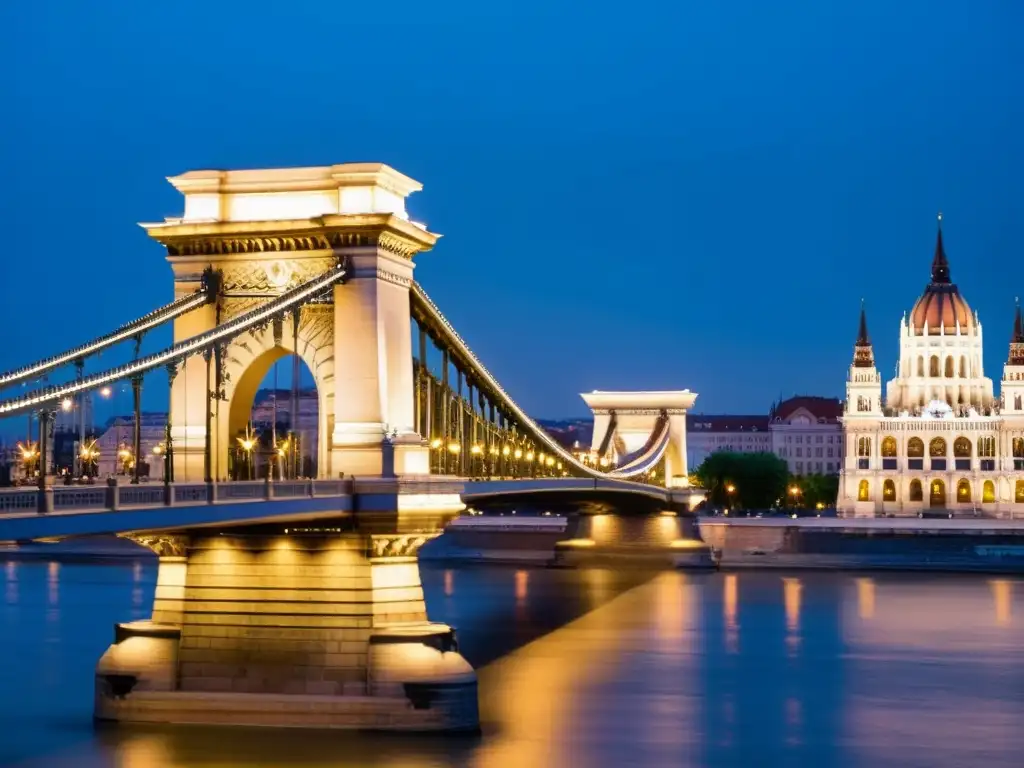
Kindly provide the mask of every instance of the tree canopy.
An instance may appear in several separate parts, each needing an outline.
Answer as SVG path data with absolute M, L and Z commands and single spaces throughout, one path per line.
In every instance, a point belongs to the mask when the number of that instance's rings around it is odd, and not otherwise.
M 708 491 L 708 503 L 713 506 L 747 509 L 768 509 L 779 503 L 785 506 L 814 508 L 818 506 L 829 507 L 835 504 L 838 492 L 838 476 L 814 474 L 804 476 L 790 476 L 786 462 L 771 452 L 743 453 L 722 451 L 711 454 L 695 471 L 693 477 L 701 487 Z
M 715 506 L 737 507 L 751 509 L 768 509 L 786 496 L 789 477 L 788 468 L 785 461 L 772 453 L 740 453 L 723 451 L 714 453 L 707 457 L 695 472 L 701 486 L 708 491 L 708 502 Z

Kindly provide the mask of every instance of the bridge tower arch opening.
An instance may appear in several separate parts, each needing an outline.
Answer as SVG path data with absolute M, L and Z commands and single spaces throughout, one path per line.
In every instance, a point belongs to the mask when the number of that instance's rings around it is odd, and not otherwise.
M 243 441 L 253 437 L 258 445 L 255 475 L 262 478 L 267 466 L 274 466 L 274 478 L 287 479 L 330 475 L 330 453 L 323 438 L 330 435 L 329 413 L 332 405 L 323 394 L 329 391 L 333 345 L 314 345 L 300 322 L 298 355 L 293 353 L 294 342 L 249 338 L 228 348 L 227 377 L 217 433 L 219 478 L 227 471 L 232 479 L 242 479 L 238 471 L 241 465 L 254 463 L 244 453 Z M 309 402 L 310 382 L 315 396 L 315 405 Z M 260 392 L 266 393 L 263 401 L 257 402 Z

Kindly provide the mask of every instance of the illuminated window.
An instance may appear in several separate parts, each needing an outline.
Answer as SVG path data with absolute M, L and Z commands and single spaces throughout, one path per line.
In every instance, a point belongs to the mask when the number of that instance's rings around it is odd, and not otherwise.
M 995 458 L 995 441 L 994 437 L 979 437 L 978 444 L 978 453 L 979 457 L 988 458 Z
M 968 458 L 972 455 L 971 444 L 967 438 L 960 436 L 954 442 L 954 457 Z
M 929 372 L 930 377 L 940 377 L 940 362 L 938 356 L 932 356 L 930 359 Z
M 958 482 L 957 489 L 957 501 L 961 503 L 967 503 L 971 502 L 971 489 L 969 481 L 966 479 L 962 479 Z
M 947 445 L 945 440 L 940 437 L 936 437 L 929 443 L 929 456 L 937 458 L 945 457 L 947 453 Z
M 914 437 L 907 442 L 907 456 L 911 458 L 923 458 L 924 454 L 924 443 L 920 438 Z
M 868 480 L 864 479 L 860 481 L 858 488 L 858 501 L 870 501 L 870 489 Z
M 947 357 L 945 360 L 945 374 L 946 378 L 953 378 L 954 374 L 954 359 L 951 357 Z
M 1015 503 L 1024 503 L 1024 480 L 1017 480 L 1015 487 Z
M 858 457 L 869 457 L 871 453 L 871 439 L 867 437 L 861 437 L 858 441 Z
M 890 479 L 884 480 L 883 489 L 883 501 L 896 501 L 896 490 L 894 481 Z
M 989 480 L 986 480 L 983 485 L 983 494 L 982 503 L 990 503 L 995 502 L 995 487 L 993 481 Z
M 891 436 L 887 436 L 882 441 L 881 447 L 882 457 L 897 457 L 897 442 L 895 438 Z
M 940 507 L 945 505 L 946 501 L 946 496 L 945 485 L 943 481 L 936 479 L 931 482 L 930 487 L 930 505 L 933 507 Z

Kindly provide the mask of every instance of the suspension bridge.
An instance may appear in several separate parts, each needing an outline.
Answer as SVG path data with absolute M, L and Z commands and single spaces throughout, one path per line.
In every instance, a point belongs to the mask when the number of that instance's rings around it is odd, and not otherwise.
M 475 675 L 457 652 L 450 629 L 427 623 L 414 553 L 473 497 L 556 490 L 654 494 L 687 509 L 702 496 L 687 483 L 684 416 L 696 397 L 690 392 L 585 394 L 595 414 L 594 444 L 585 452 L 566 449 L 522 409 L 480 360 L 413 276 L 416 255 L 432 249 L 440 236 L 408 217 L 405 200 L 422 185 L 384 164 L 345 164 L 317 168 L 189 172 L 169 180 L 184 197 L 184 214 L 142 226 L 164 248 L 173 275 L 174 299 L 143 317 L 77 347 L 0 375 L 0 390 L 20 385 L 24 391 L 0 400 L 0 419 L 32 413 L 38 418 L 38 477 L 35 486 L 0 490 L 0 541 L 118 533 L 149 547 L 162 557 L 153 621 L 122 625 L 97 671 L 97 717 L 113 720 L 195 722 L 261 722 L 370 727 L 462 728 L 476 726 Z M 130 482 L 55 485 L 47 471 L 48 431 L 58 410 L 78 408 L 86 396 L 122 381 L 130 384 L 134 409 L 133 466 Z M 296 451 L 282 454 L 261 481 L 235 480 L 238 436 L 247 430 L 257 390 L 276 361 L 291 354 L 295 383 L 300 359 L 312 375 L 319 403 L 315 477 L 301 477 Z M 141 477 L 141 392 L 150 374 L 165 375 L 170 384 L 161 484 L 144 483 Z M 99 353 L 124 342 L 136 344 L 131 362 L 105 370 L 86 370 Z M 141 355 L 144 334 L 167 324 L 174 330 L 170 347 Z M 306 697 L 341 695 L 348 704 L 315 700 L 317 717 L 309 719 Z M 65 371 L 64 383 L 36 385 Z M 230 697 L 240 692 L 254 695 L 243 704 Z M 282 653 L 282 636 L 295 641 Z

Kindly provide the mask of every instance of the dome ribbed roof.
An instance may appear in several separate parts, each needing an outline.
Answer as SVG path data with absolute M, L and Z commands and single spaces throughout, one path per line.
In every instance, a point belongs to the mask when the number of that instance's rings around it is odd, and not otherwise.
M 965 299 L 961 295 L 956 285 L 951 282 L 949 266 L 944 249 L 940 217 L 940 223 L 932 266 L 931 281 L 910 312 L 909 325 L 916 333 L 921 334 L 937 335 L 941 333 L 955 334 L 959 328 L 961 333 L 975 332 L 975 321 L 973 313 Z

